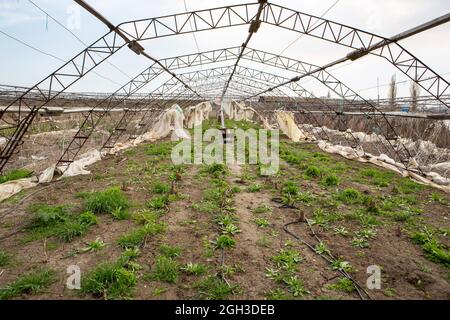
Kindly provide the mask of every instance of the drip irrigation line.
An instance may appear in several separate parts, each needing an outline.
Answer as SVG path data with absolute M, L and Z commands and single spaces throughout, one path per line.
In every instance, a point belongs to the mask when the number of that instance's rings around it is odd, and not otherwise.
M 284 225 L 283 230 L 298 241 L 305 245 L 314 253 L 318 255 L 323 259 L 330 264 L 336 260 L 330 252 L 328 257 L 321 253 L 317 252 L 313 246 L 309 243 L 292 232 L 287 228 L 291 225 L 298 224 L 302 222 L 299 220 L 295 220 Z M 358 294 L 362 300 L 372 300 L 372 299 L 365 289 L 360 286 L 345 270 L 340 269 L 336 270 L 342 275 L 353 283 Z M 322 242 L 317 236 L 306 218 L 307 223 L 311 230 L 315 238 L 321 243 Z M 366 298 L 363 297 L 366 296 Z
M 317 252 L 313 245 L 312 245 L 305 240 L 301 238 L 288 229 L 288 227 L 295 224 L 306 223 L 314 237 L 318 243 L 323 243 L 321 239 L 318 237 L 307 218 L 305 223 L 299 219 L 288 223 L 283 226 L 283 230 L 288 234 L 294 238 L 301 243 L 305 245 L 314 253 L 318 255 L 323 259 L 330 264 L 337 260 L 332 254 L 331 252 L 328 252 L 328 256 L 322 253 Z M 372 300 L 371 296 L 370 296 L 366 290 L 357 283 L 346 271 L 341 269 L 337 269 L 338 272 L 353 283 L 358 294 L 362 300 Z M 289 204 L 283 204 L 279 208 L 295 209 L 299 209 L 297 206 Z M 273 198 L 272 201 L 279 203 L 281 203 L 281 198 Z

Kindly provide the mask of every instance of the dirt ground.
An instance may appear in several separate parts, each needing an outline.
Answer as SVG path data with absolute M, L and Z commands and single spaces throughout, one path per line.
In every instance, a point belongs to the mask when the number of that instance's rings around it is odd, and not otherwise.
M 432 261 L 420 245 L 411 240 L 412 235 L 426 226 L 431 230 L 443 249 L 448 255 L 450 219 L 450 196 L 426 186 L 404 194 L 400 187 L 404 180 L 394 175 L 384 187 L 369 183 L 371 178 L 361 178 L 360 172 L 375 166 L 349 161 L 336 155 L 324 154 L 315 146 L 283 142 L 289 150 L 298 150 L 323 162 L 323 168 L 339 165 L 344 169 L 335 172 L 340 181 L 338 185 L 324 186 L 321 177 L 305 176 L 308 165 L 297 165 L 283 158 L 280 173 L 274 177 L 259 176 L 257 165 L 230 166 L 225 179 L 234 192 L 231 199 L 239 231 L 234 236 L 235 246 L 224 251 L 211 248 L 211 244 L 220 232 L 213 215 L 197 209 L 196 205 L 201 204 L 207 191 L 211 188 L 211 177 L 200 175 L 201 167 L 189 164 L 175 188 L 178 198 L 171 202 L 161 219 L 167 226 L 165 232 L 147 238 L 139 248 L 140 253 L 136 262 L 141 266 L 132 299 L 189 299 L 204 298 L 198 283 L 227 266 L 225 282 L 236 289 L 225 298 L 233 299 L 361 299 L 355 290 L 347 291 L 336 286 L 342 275 L 319 255 L 284 231 L 286 224 L 302 220 L 288 227 L 296 236 L 314 246 L 318 244 L 312 230 L 334 256 L 346 261 L 352 266 L 351 277 L 375 299 L 450 299 L 450 272 L 448 264 Z M 66 243 L 52 236 L 30 241 L 27 227 L 33 217 L 30 208 L 33 204 L 70 205 L 81 210 L 84 202 L 78 193 L 103 190 L 118 185 L 132 204 L 130 210 L 132 214 L 146 207 L 149 200 L 156 196 L 151 189 L 156 181 L 169 182 L 165 170 L 153 169 L 145 144 L 132 150 L 106 159 L 91 166 L 91 175 L 70 178 L 22 192 L 0 205 L 0 249 L 11 256 L 10 263 L 0 267 L 0 288 L 4 288 L 22 275 L 46 266 L 56 272 L 56 280 L 37 294 L 19 294 L 13 299 L 99 299 L 91 294 L 66 288 L 67 266 L 74 265 L 80 266 L 82 277 L 102 262 L 117 260 L 124 250 L 116 243 L 122 235 L 135 229 L 137 223 L 132 219 L 118 220 L 109 215 L 98 215 L 98 224 L 91 227 L 85 235 Z M 403 213 L 406 207 L 419 213 L 407 219 L 392 219 L 386 215 L 376 215 L 378 223 L 370 226 L 377 234 L 366 238 L 367 246 L 359 247 L 352 242 L 353 235 L 366 228 L 361 214 L 356 219 L 354 213 L 364 210 L 366 204 L 349 204 L 336 200 L 340 192 L 350 188 L 381 203 L 394 196 L 409 202 L 402 202 L 396 210 Z M 176 282 L 159 281 L 147 276 L 153 269 L 162 244 L 183 249 L 177 259 L 180 266 L 192 262 L 207 266 L 207 273 L 198 276 L 180 272 Z M 301 258 L 295 276 L 301 280 L 302 293 L 294 296 L 291 286 L 282 281 L 277 281 L 268 276 L 268 270 L 274 266 L 274 256 L 283 250 L 295 250 Z M 280 202 L 286 181 L 294 181 L 302 195 L 307 196 L 311 200 L 300 200 L 291 205 L 284 205 Z M 366 289 L 367 268 L 372 265 L 381 267 L 381 289 Z M 79 249 L 100 237 L 106 245 L 104 249 L 80 254 Z M 320 212 L 333 212 L 333 218 L 318 224 Z M 311 223 L 311 228 L 301 219 L 303 215 Z M 255 223 L 259 217 L 266 225 Z M 255 213 L 259 208 L 264 208 L 261 213 Z

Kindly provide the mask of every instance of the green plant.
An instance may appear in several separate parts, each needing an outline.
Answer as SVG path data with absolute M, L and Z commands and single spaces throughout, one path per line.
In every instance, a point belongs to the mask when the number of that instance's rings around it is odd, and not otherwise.
M 233 224 L 228 224 L 222 229 L 222 233 L 224 234 L 233 235 L 240 232 L 242 231 L 235 225 Z
M 339 258 L 337 259 L 336 259 L 331 262 L 331 266 L 333 270 L 342 270 L 348 272 L 353 272 L 355 271 L 354 267 L 348 262 L 341 259 L 343 258 Z
M 50 269 L 42 269 L 40 270 L 34 271 L 19 277 L 14 281 L 10 283 L 0 290 L 0 300 L 10 299 L 23 294 L 36 294 L 40 292 L 47 287 L 56 281 L 55 272 Z
M 278 254 L 271 257 L 271 260 L 277 264 L 277 266 L 286 269 L 293 269 L 296 265 L 302 261 L 302 260 L 299 253 L 295 250 L 291 249 L 281 249 Z
M 214 243 L 216 247 L 216 248 L 221 249 L 231 248 L 235 246 L 235 240 L 228 235 L 222 234 L 217 237 Z
M 82 213 L 81 213 L 79 217 L 79 222 L 84 225 L 89 226 L 96 225 L 98 222 L 98 220 L 96 216 L 90 211 L 86 211 Z
M 198 276 L 203 274 L 207 271 L 207 267 L 204 265 L 196 263 L 189 262 L 181 268 L 181 270 L 189 274 Z
M 174 247 L 166 244 L 162 244 L 159 249 L 159 252 L 163 255 L 170 258 L 176 258 L 180 256 L 182 252 L 182 248 L 178 247 Z
M 114 187 L 101 191 L 85 194 L 85 206 L 86 210 L 90 211 L 95 214 L 113 214 L 118 215 L 118 211 L 126 211 L 130 205 L 126 197 L 121 190 L 117 187 Z
M 270 224 L 268 220 L 264 218 L 258 217 L 254 219 L 254 221 L 257 225 L 259 227 L 263 228 L 269 226 Z
M 417 183 L 408 178 L 402 178 L 400 182 L 397 187 L 400 192 L 404 194 L 408 194 L 417 192 L 422 191 L 425 187 L 424 185 Z
M 61 224 L 56 227 L 55 231 L 54 231 L 56 236 L 60 239 L 65 242 L 70 242 L 75 238 L 83 235 L 87 232 L 88 228 L 89 227 L 77 221 L 73 221 L 69 220 Z
M 205 173 L 215 177 L 218 177 L 226 175 L 229 172 L 224 164 L 215 163 L 210 165 L 205 165 L 201 168 L 200 172 L 203 173 Z
M 420 245 L 426 254 L 425 255 L 427 259 L 431 261 L 436 263 L 440 263 L 447 267 L 450 267 L 450 251 L 448 247 L 438 241 L 430 231 L 427 227 L 424 227 L 422 232 L 417 232 L 412 235 L 411 238 L 413 242 Z
M 148 205 L 149 208 L 156 210 L 165 209 L 168 205 L 170 201 L 168 196 L 166 195 L 163 195 L 156 197 L 149 201 L 147 205 Z
M 129 270 L 120 263 L 116 262 L 114 263 L 104 263 L 99 265 L 89 272 L 86 276 L 82 278 L 82 292 L 91 294 L 97 297 L 101 297 L 105 299 L 126 299 L 131 298 L 134 291 L 134 288 L 137 282 L 137 276 L 133 270 Z
M 196 284 L 196 288 L 198 292 L 200 298 L 208 300 L 224 300 L 237 291 L 237 286 L 232 286 L 226 283 L 223 279 L 216 276 L 209 276 L 204 280 Z
M 322 242 L 321 242 L 315 246 L 315 251 L 320 254 L 330 254 L 330 252 L 326 245 Z
M 11 257 L 8 253 L 2 250 L 0 250 L 0 267 L 2 267 L 6 266 L 10 263 Z
M 168 289 L 168 288 L 155 288 L 152 293 L 153 296 L 158 297 L 156 296 L 160 296 L 169 290 Z
M 171 258 L 164 256 L 159 256 L 156 260 L 155 266 L 152 275 L 152 279 L 172 283 L 176 282 L 179 276 L 179 271 L 178 271 L 180 267 L 176 261 Z
M 164 232 L 166 227 L 165 223 L 154 222 L 150 222 L 134 230 L 129 233 L 124 235 L 119 238 L 118 243 L 122 248 L 128 248 L 139 247 L 143 245 L 147 237 L 152 236 Z
M 170 189 L 170 186 L 167 184 L 160 182 L 156 182 L 153 186 L 153 192 L 159 194 L 165 194 L 169 193 Z
M 341 201 L 346 204 L 355 204 L 360 203 L 362 199 L 362 195 L 356 189 L 350 188 L 348 188 L 340 192 L 336 195 L 337 200 Z
M 259 207 L 254 208 L 252 212 L 255 214 L 260 214 L 267 213 L 272 211 L 272 208 L 264 204 L 262 205 L 257 206 Z
M 295 298 L 296 297 L 303 296 L 303 295 L 308 293 L 308 292 L 304 287 L 303 280 L 299 279 L 297 275 L 291 275 L 289 276 L 284 278 L 283 281 L 287 286 L 289 290 Z
M 95 238 L 97 239 L 87 244 L 88 245 L 80 250 L 83 253 L 96 251 L 101 249 L 105 247 L 107 245 L 99 238 Z
M 386 288 L 383 292 L 384 295 L 388 297 L 394 297 L 397 293 L 395 289 L 393 288 Z
M 329 174 L 324 177 L 321 182 L 323 186 L 335 186 L 339 185 L 339 179 L 336 175 L 332 174 Z
M 262 188 L 263 187 L 259 184 L 255 183 L 253 184 L 251 184 L 247 189 L 248 192 L 253 193 L 260 192 Z
M 347 293 L 351 293 L 355 291 L 356 289 L 354 284 L 350 279 L 343 277 L 338 280 L 337 283 L 333 284 L 327 286 L 327 288 L 331 290 L 344 292 Z
M 352 246 L 361 248 L 365 248 L 369 247 L 369 244 L 366 238 L 360 237 L 354 237 L 351 242 Z
M 121 208 L 117 208 L 112 211 L 111 214 L 115 219 L 120 220 L 125 220 L 129 218 L 130 216 L 129 212 Z
M 349 235 L 349 231 L 343 226 L 336 226 L 338 227 L 334 227 L 334 233 L 339 235 L 344 236 L 344 237 Z
M 0 184 L 10 181 L 26 178 L 30 177 L 33 172 L 29 170 L 25 169 L 17 169 L 8 172 L 3 175 L 0 176 Z
M 299 189 L 295 182 L 291 181 L 287 181 L 284 185 L 282 192 L 286 195 L 294 196 L 298 194 L 299 190 Z
M 289 297 L 283 289 L 277 288 L 278 289 L 274 289 L 266 291 L 264 295 L 267 300 L 285 300 L 289 299 Z
M 311 165 L 306 168 L 305 173 L 306 177 L 311 178 L 315 178 L 320 176 L 321 175 L 321 171 L 318 167 Z

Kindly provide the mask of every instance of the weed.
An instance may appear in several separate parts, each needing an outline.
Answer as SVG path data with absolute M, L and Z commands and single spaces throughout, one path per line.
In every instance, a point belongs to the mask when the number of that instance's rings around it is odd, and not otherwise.
M 176 258 L 180 256 L 182 252 L 182 248 L 178 247 L 174 247 L 166 244 L 162 244 L 159 249 L 159 252 L 163 255 L 170 258 Z
M 160 281 L 163 281 L 171 283 L 175 283 L 179 276 L 179 267 L 178 263 L 169 257 L 163 256 L 159 256 L 156 260 L 155 266 L 154 270 L 152 274 L 152 279 Z
M 271 257 L 271 260 L 277 264 L 277 266 L 286 269 L 291 269 L 301 262 L 302 260 L 299 253 L 295 250 L 289 249 L 287 250 L 281 249 L 277 255 Z
M 348 262 L 341 259 L 343 258 L 339 258 L 331 262 L 331 266 L 333 270 L 342 270 L 350 273 L 355 271 L 354 267 Z
M 373 168 L 367 168 L 360 171 L 360 176 L 364 177 L 371 178 L 370 180 L 371 184 L 372 184 L 379 187 L 385 187 L 389 186 L 395 174 L 393 172 L 385 171 L 381 171 L 377 169 Z
M 259 217 L 258 217 L 254 219 L 254 221 L 257 225 L 257 226 L 262 228 L 267 227 L 270 225 L 269 221 L 266 219 Z
M 155 288 L 153 291 L 152 295 L 156 297 L 161 295 L 168 291 L 168 289 L 166 288 Z
M 304 287 L 303 280 L 299 279 L 297 275 L 293 275 L 283 278 L 283 282 L 287 285 L 288 289 L 292 294 L 295 297 L 303 296 L 303 295 L 308 293 L 308 292 Z
M 223 279 L 216 276 L 209 276 L 204 280 L 196 284 L 195 286 L 198 291 L 200 298 L 208 300 L 224 300 L 237 291 L 237 287 L 228 285 Z
M 395 289 L 393 288 L 386 288 L 383 292 L 383 294 L 387 297 L 394 297 L 397 293 Z
M 8 265 L 10 262 L 11 258 L 10 254 L 9 254 L 2 250 L 0 250 L 0 267 L 4 267 Z
M 220 235 L 219 235 L 214 242 L 216 248 L 221 249 L 231 248 L 235 246 L 235 240 L 229 236 L 224 234 Z
M 447 203 L 447 202 L 443 195 L 439 193 L 435 192 L 433 193 L 431 193 L 430 198 L 431 201 L 437 202 L 443 205 L 446 205 Z
M 128 248 L 139 247 L 143 245 L 147 237 L 152 236 L 164 232 L 166 227 L 164 223 L 154 222 L 150 222 L 134 230 L 129 233 L 124 235 L 119 238 L 118 243 L 122 248 Z
M 357 190 L 352 188 L 348 188 L 340 192 L 336 195 L 337 200 L 341 201 L 346 204 L 355 204 L 360 203 L 362 199 L 362 195 Z
M 282 192 L 286 195 L 295 196 L 299 193 L 299 189 L 295 182 L 291 181 L 287 181 L 284 185 Z
M 253 210 L 252 212 L 255 214 L 260 214 L 267 213 L 273 211 L 271 210 L 273 209 L 268 206 L 264 204 L 262 205 L 260 205 L 254 209 Z
M 248 192 L 253 193 L 260 192 L 262 189 L 262 185 L 255 183 L 256 184 L 251 184 L 247 189 Z
M 233 224 L 228 224 L 222 229 L 222 233 L 224 234 L 233 235 L 240 232 L 242 231 L 235 225 Z
M 33 172 L 26 169 L 17 169 L 8 172 L 5 174 L 0 176 L 0 184 L 10 181 L 26 178 L 30 177 Z
M 167 184 L 160 182 L 156 182 L 153 186 L 153 192 L 157 194 L 165 194 L 169 193 L 170 189 L 170 186 Z
M 113 214 L 117 215 L 119 211 L 125 211 L 130 207 L 128 200 L 121 190 L 117 187 L 113 187 L 102 191 L 95 192 L 85 195 L 85 208 L 95 214 Z
M 180 269 L 188 274 L 198 276 L 203 274 L 207 271 L 207 267 L 204 265 L 196 263 L 189 262 Z
M 89 272 L 87 276 L 83 277 L 82 284 L 82 292 L 86 293 L 90 293 L 97 297 L 102 297 L 105 299 L 126 299 L 131 298 L 134 291 L 134 288 L 137 282 L 137 277 L 134 271 L 126 269 L 121 263 L 115 262 L 117 263 L 102 263 Z
M 84 225 L 89 226 L 96 225 L 98 222 L 98 220 L 96 216 L 90 211 L 86 211 L 82 213 L 81 213 L 79 217 L 79 222 Z
M 321 171 L 318 167 L 311 165 L 306 168 L 305 173 L 306 177 L 311 178 L 316 178 L 321 176 Z
M 205 173 L 214 177 L 218 177 L 217 178 L 228 174 L 228 171 L 225 165 L 223 164 L 216 163 L 209 165 L 205 165 L 200 169 L 200 173 Z
M 352 246 L 360 248 L 365 248 L 369 247 L 369 244 L 366 238 L 360 237 L 353 237 L 353 238 L 351 242 Z
M 343 226 L 339 226 L 334 228 L 334 233 L 345 237 L 349 235 L 349 231 Z
M 93 241 L 88 244 L 87 247 L 83 248 L 80 250 L 82 253 L 91 252 L 95 251 L 100 250 L 106 246 L 106 244 L 99 238 L 95 238 L 97 239 Z
M 413 234 L 411 238 L 414 243 L 421 245 L 422 249 L 425 251 L 427 259 L 431 261 L 436 263 L 440 263 L 450 268 L 450 252 L 448 248 L 444 244 L 440 243 L 437 239 L 435 239 L 432 233 L 425 227 L 422 232 L 417 232 Z
M 327 286 L 327 290 L 328 289 L 336 291 L 339 291 L 347 293 L 351 293 L 355 291 L 356 289 L 353 282 L 349 279 L 344 277 L 345 278 L 341 278 L 336 282 L 338 283 L 332 284 Z
M 326 245 L 322 242 L 321 242 L 315 246 L 315 251 L 319 254 L 330 254 L 330 252 Z
M 422 191 L 425 187 L 426 186 L 417 183 L 408 178 L 403 178 L 400 182 L 397 187 L 400 192 L 404 194 L 407 194 L 414 193 Z
M 129 218 L 130 216 L 129 212 L 121 208 L 117 208 L 112 211 L 111 214 L 115 219 L 120 220 L 125 220 Z
M 10 299 L 23 294 L 36 294 L 40 292 L 47 287 L 56 281 L 55 274 L 54 270 L 48 269 L 44 269 L 35 271 L 21 276 L 11 283 L 0 289 L 0 300 Z
M 283 290 L 279 288 L 267 291 L 266 291 L 264 295 L 266 299 L 271 300 L 287 300 L 289 297 L 284 290 Z
M 331 186 L 335 186 L 339 185 L 340 181 L 338 177 L 337 176 L 333 174 L 328 174 L 330 175 L 326 175 L 321 181 L 322 185 L 330 187 Z
M 162 195 L 157 197 L 156 197 L 151 200 L 147 203 L 148 207 L 155 210 L 158 210 L 167 208 L 168 205 L 170 201 L 169 202 L 169 197 L 166 195 Z

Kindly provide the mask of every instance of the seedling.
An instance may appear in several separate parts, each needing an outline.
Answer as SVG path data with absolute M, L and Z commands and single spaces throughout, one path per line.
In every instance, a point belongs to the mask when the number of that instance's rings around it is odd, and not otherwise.
M 181 268 L 181 270 L 189 274 L 198 276 L 203 274 L 207 271 L 207 267 L 204 265 L 196 263 L 189 262 Z

